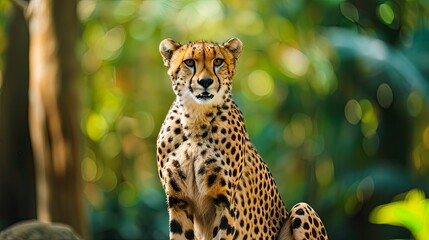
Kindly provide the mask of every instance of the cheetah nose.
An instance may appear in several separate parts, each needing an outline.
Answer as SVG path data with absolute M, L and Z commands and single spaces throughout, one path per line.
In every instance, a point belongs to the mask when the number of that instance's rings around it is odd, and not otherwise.
M 210 78 L 204 78 L 200 79 L 196 82 L 200 85 L 206 89 L 213 83 L 213 80 Z

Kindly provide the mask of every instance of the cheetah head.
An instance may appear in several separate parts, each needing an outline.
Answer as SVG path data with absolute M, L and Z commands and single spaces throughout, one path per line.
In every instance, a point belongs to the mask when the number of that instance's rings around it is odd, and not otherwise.
M 191 104 L 204 105 L 221 105 L 231 93 L 231 83 L 237 61 L 240 55 L 242 48 L 242 43 L 238 38 L 233 38 L 222 44 L 213 43 L 201 40 L 183 45 L 169 38 L 164 40 L 160 43 L 159 50 L 172 81 L 172 86 L 176 95 L 183 104 L 187 105 Z

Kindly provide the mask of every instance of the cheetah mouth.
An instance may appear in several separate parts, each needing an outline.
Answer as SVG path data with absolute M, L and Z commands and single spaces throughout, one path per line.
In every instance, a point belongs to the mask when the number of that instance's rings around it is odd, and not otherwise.
M 213 98 L 214 96 L 214 95 L 206 91 L 196 96 L 197 99 L 202 100 L 209 100 Z

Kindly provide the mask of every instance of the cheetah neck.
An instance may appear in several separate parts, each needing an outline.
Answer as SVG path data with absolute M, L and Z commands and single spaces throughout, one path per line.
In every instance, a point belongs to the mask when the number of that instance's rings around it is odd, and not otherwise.
M 187 137 L 195 137 L 199 138 L 204 135 L 209 129 L 223 120 L 227 119 L 230 114 L 228 113 L 230 110 L 233 103 L 230 96 L 220 105 L 214 105 L 193 103 L 184 105 L 185 104 L 180 104 L 180 99 L 178 104 L 180 115 L 180 120 L 184 131 Z

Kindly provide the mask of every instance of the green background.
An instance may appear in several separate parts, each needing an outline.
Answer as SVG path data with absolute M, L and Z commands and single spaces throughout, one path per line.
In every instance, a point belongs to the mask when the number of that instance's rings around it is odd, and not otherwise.
M 85 203 L 93 239 L 168 239 L 168 218 L 164 194 L 157 175 L 155 149 L 157 134 L 174 97 L 168 76 L 158 51 L 158 43 L 168 36 L 182 43 L 200 39 L 223 42 L 232 37 L 239 37 L 245 45 L 233 83 L 233 94 L 244 115 L 247 129 L 253 142 L 268 165 L 289 208 L 299 201 L 306 201 L 316 209 L 323 220 L 331 239 L 410 239 L 411 233 L 403 228 L 368 223 L 369 214 L 375 207 L 401 198 L 401 194 L 415 188 L 429 193 L 429 0 L 363 1 L 319 0 L 249 1 L 185 0 L 169 1 L 163 0 L 131 1 L 83 0 L 78 3 L 78 12 L 81 25 L 81 37 L 77 50 L 82 69 L 81 100 L 83 110 L 80 125 L 84 137 L 84 156 L 81 164 Z M 5 26 L 6 14 L 0 18 L 0 54 L 6 46 Z M 7 14 L 10 4 L 0 0 L 3 11 Z

